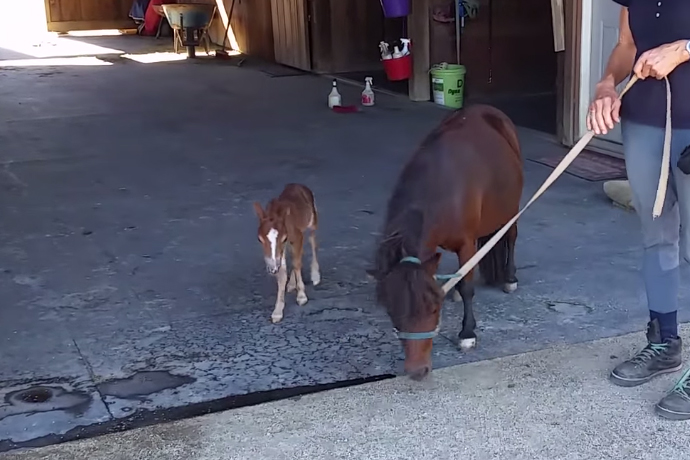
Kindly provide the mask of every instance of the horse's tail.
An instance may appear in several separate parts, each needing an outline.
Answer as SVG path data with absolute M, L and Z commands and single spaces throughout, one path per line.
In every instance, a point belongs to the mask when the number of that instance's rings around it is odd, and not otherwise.
M 479 271 L 486 284 L 492 286 L 502 284 L 508 282 L 508 231 L 478 264 Z M 495 232 L 487 236 L 479 238 L 478 245 L 481 248 L 497 233 Z

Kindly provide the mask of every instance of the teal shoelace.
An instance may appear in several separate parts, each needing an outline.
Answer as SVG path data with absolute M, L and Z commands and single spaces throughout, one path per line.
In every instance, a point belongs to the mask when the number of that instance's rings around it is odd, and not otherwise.
M 638 365 L 645 363 L 654 357 L 657 356 L 666 350 L 669 345 L 664 343 L 658 344 L 650 343 L 635 356 L 631 360 L 631 362 Z
M 672 389 L 670 393 L 675 393 L 684 398 L 690 400 L 690 369 L 688 369 L 681 377 Z

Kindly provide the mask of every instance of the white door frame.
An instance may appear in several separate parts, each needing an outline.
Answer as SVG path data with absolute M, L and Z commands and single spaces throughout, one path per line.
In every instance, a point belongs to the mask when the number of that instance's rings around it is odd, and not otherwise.
M 576 136 L 579 140 L 586 132 L 586 127 L 584 122 L 592 95 L 591 86 L 591 79 L 593 16 L 592 6 L 594 1 L 599 2 L 612 0 L 581 0 L 581 15 L 579 35 L 580 39 L 579 72 L 579 98 L 577 102 L 577 122 L 575 125 Z M 589 145 L 590 149 L 618 157 L 622 157 L 622 146 L 620 143 L 595 137 Z

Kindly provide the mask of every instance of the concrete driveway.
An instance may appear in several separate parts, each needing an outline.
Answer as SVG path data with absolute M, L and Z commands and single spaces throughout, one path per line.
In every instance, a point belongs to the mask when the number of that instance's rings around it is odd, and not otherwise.
M 147 63 L 111 55 L 84 61 L 26 67 L 0 67 L 0 216 L 0 290 L 3 302 L 0 317 L 0 449 L 34 446 L 164 419 L 167 410 L 180 409 L 188 416 L 238 405 L 239 397 L 264 391 L 313 386 L 400 373 L 400 349 L 386 316 L 372 304 L 372 287 L 365 274 L 391 185 L 406 158 L 429 130 L 447 113 L 440 108 L 379 94 L 376 107 L 357 114 L 334 114 L 325 107 L 331 81 L 249 61 L 241 68 L 230 62 Z M 476 300 L 481 347 L 471 354 L 461 354 L 454 345 L 462 311 L 449 302 L 444 309 L 442 336 L 434 344 L 436 368 L 602 338 L 642 329 L 646 320 L 638 278 L 639 243 L 635 216 L 610 206 L 597 184 L 566 175 L 522 218 L 517 250 L 520 287 L 513 295 L 480 288 Z M 274 326 L 269 319 L 275 296 L 274 282 L 266 276 L 255 233 L 254 200 L 265 202 L 293 180 L 312 187 L 319 205 L 322 285 L 306 288 L 311 302 L 301 309 L 290 296 L 283 322 Z M 525 129 L 520 134 L 526 158 L 562 153 L 561 147 Z M 546 167 L 526 160 L 526 199 L 551 171 Z M 345 103 L 356 103 L 362 89 L 342 84 Z M 106 47 L 125 49 L 139 37 L 121 37 Z M 456 270 L 455 257 L 445 256 L 441 271 Z
M 685 458 L 687 450 L 687 423 L 666 421 L 653 415 L 653 405 L 677 376 L 666 376 L 643 387 L 619 388 L 607 382 L 607 375 L 615 361 L 632 353 L 643 339 L 642 333 L 576 345 L 562 345 L 546 350 L 451 367 L 435 371 L 432 380 L 420 385 L 406 378 L 401 378 L 220 413 L 6 456 L 5 460 L 248 460 L 412 459 L 429 460 L 457 458 L 472 460 L 560 460 Z

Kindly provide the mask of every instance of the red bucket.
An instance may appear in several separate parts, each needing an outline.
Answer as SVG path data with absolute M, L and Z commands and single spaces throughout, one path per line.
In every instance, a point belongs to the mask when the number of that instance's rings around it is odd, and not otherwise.
M 387 77 L 391 81 L 397 81 L 409 79 L 412 71 L 412 63 L 411 54 L 408 54 L 402 57 L 382 60 Z

